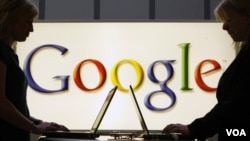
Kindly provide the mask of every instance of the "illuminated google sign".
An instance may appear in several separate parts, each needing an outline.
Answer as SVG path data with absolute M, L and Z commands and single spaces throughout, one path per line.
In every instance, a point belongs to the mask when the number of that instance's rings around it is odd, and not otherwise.
M 148 65 L 147 76 L 153 84 L 154 83 L 159 84 L 160 90 L 155 91 L 151 92 L 145 96 L 144 103 L 147 108 L 151 110 L 158 111 L 166 110 L 170 108 L 175 104 L 176 100 L 176 96 L 174 91 L 166 85 L 170 79 L 171 80 L 174 74 L 174 70 L 172 64 L 176 60 L 157 60 Z M 102 87 L 106 80 L 107 72 L 104 64 L 100 61 L 96 59 L 86 59 L 81 61 L 74 67 L 73 78 L 75 84 L 78 88 L 84 91 L 91 91 L 96 90 Z M 61 52 L 62 56 L 69 50 L 65 47 L 60 45 L 54 44 L 45 44 L 40 46 L 39 46 L 34 49 L 28 54 L 24 63 L 24 71 L 27 77 L 28 81 L 30 87 L 36 91 L 43 93 L 50 93 L 59 92 L 63 91 L 68 90 L 69 75 L 63 75 L 53 76 L 57 79 L 60 79 L 61 83 L 61 87 L 55 90 L 51 90 L 40 87 L 33 78 L 30 68 L 33 57 L 40 49 L 45 48 L 52 48 L 56 49 Z M 120 90 L 125 91 L 128 89 L 122 85 L 119 80 L 117 73 L 119 67 L 125 63 L 130 64 L 134 69 L 136 73 L 136 81 L 133 86 L 136 90 L 142 83 L 145 75 L 140 63 L 133 59 L 129 58 L 125 58 L 116 62 L 111 69 L 110 75 L 110 79 L 113 85 L 117 85 Z M 207 85 L 202 78 L 202 75 L 217 71 L 221 68 L 220 64 L 216 60 L 212 59 L 207 59 L 201 61 L 196 65 L 194 73 L 195 81 L 198 87 L 205 91 L 215 91 L 217 88 Z M 81 68 L 87 63 L 91 63 L 95 65 L 98 69 L 99 81 L 96 87 L 92 88 L 87 88 L 82 80 L 80 72 Z M 181 90 L 185 91 L 187 90 L 191 90 L 188 83 L 188 72 L 189 62 L 188 58 L 189 48 L 190 43 L 180 43 L 179 46 L 181 49 L 182 54 L 181 59 L 182 57 L 181 66 L 182 66 L 181 73 L 182 71 L 181 78 Z M 154 106 L 151 102 L 151 97 L 157 93 L 163 93 L 171 99 L 171 103 L 165 107 L 158 107 Z M 156 78 L 154 70 L 155 66 L 159 64 L 162 65 L 166 68 L 167 72 L 167 77 L 164 81 L 160 81 Z M 210 68 L 205 71 L 201 72 L 201 68 L 207 63 L 211 64 L 212 68 Z

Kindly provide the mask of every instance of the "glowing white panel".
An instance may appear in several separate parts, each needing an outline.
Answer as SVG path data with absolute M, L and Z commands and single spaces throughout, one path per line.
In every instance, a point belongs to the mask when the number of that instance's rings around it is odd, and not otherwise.
M 201 73 L 213 68 L 212 63 L 207 60 L 212 60 L 221 67 L 205 75 L 197 73 L 202 79 L 207 87 L 216 88 L 219 78 L 236 55 L 230 37 L 222 29 L 221 23 L 189 22 L 102 22 L 62 23 L 54 22 L 50 23 L 34 23 L 34 33 L 31 33 L 26 42 L 17 44 L 17 52 L 19 56 L 20 64 L 23 67 L 25 60 L 33 50 L 40 46 L 48 44 L 58 45 L 68 49 L 68 50 L 63 56 L 59 50 L 48 46 L 36 52 L 31 59 L 30 66 L 24 69 L 30 69 L 33 79 L 40 87 L 49 90 L 57 90 L 61 88 L 61 80 L 52 78 L 58 75 L 69 76 L 67 90 L 54 93 L 47 93 L 39 92 L 29 87 L 28 92 L 28 102 L 31 114 L 44 120 L 53 121 L 64 124 L 70 128 L 79 129 L 90 129 L 93 122 L 107 93 L 113 86 L 112 78 L 117 74 L 118 81 L 120 85 L 114 98 L 99 129 L 141 129 L 132 103 L 129 95 L 129 91 L 123 91 L 122 88 L 128 89 L 130 84 L 136 86 L 137 81 L 142 80 L 138 85 L 135 92 L 149 129 L 162 129 L 166 124 L 179 122 L 182 123 L 190 123 L 194 118 L 202 116 L 211 109 L 216 102 L 215 91 L 210 91 L 204 90 L 203 86 L 195 81 L 195 70 L 202 61 L 206 61 L 201 67 Z M 147 95 L 154 91 L 160 90 L 159 84 L 151 81 L 148 75 L 148 70 L 153 62 L 160 60 L 172 60 L 171 66 L 173 75 L 170 79 L 164 86 L 171 90 L 176 97 L 174 105 L 169 110 L 157 111 L 151 110 L 145 105 L 144 100 Z M 84 91 L 77 86 L 74 80 L 73 75 L 78 63 L 88 59 L 94 59 L 100 62 L 105 68 L 106 76 L 104 84 L 99 86 L 98 90 L 90 91 Z M 92 63 L 85 63 L 80 66 L 80 79 L 87 88 L 93 88 L 98 86 L 100 77 L 97 67 Z M 173 100 L 166 92 L 159 92 L 152 97 L 150 101 L 155 108 L 161 108 L 168 107 Z M 162 63 L 157 63 L 153 69 L 153 73 L 158 81 L 165 81 L 170 74 Z M 143 68 L 138 72 L 136 67 L 131 64 L 135 63 Z M 127 59 L 133 59 L 119 65 L 115 63 Z M 111 73 L 116 65 L 118 69 L 116 73 Z M 189 46 L 185 49 L 181 44 L 185 44 Z M 183 85 L 187 88 L 182 90 Z

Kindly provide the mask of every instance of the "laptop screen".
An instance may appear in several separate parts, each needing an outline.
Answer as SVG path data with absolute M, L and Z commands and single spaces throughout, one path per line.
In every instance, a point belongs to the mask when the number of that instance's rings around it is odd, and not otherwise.
M 110 104 L 113 97 L 117 89 L 117 86 L 116 86 L 110 90 L 100 110 L 93 125 L 91 129 L 91 132 L 96 133 L 99 126 L 109 106 L 109 104 Z
M 149 131 L 147 127 L 146 123 L 144 119 L 140 108 L 134 93 L 132 86 L 130 84 L 131 96 L 132 100 L 134 104 L 136 111 L 137 114 L 140 121 L 140 123 L 143 129 L 143 131 L 145 135 L 149 135 Z

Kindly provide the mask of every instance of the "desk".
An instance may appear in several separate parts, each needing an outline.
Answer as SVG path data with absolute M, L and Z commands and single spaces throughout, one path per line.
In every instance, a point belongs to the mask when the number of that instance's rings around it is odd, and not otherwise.
M 98 131 L 98 133 L 100 136 L 99 138 L 95 139 L 79 139 L 59 138 L 51 138 L 44 136 L 40 136 L 38 140 L 39 141 L 150 141 L 157 140 L 159 141 L 159 139 L 156 139 L 148 140 L 141 137 L 140 138 L 138 134 L 136 136 L 136 133 L 141 133 L 140 132 L 139 130 L 114 130 L 102 130 Z M 184 136 L 182 135 L 177 137 L 172 137 L 170 134 L 168 139 L 164 139 L 164 141 L 204 141 L 207 139 L 199 140 L 195 139 L 189 136 Z M 158 130 L 152 130 L 149 132 L 158 132 Z
M 154 141 L 154 140 L 149 140 L 139 139 L 131 139 L 133 140 L 125 139 L 98 139 L 94 140 L 84 139 L 71 139 L 55 138 L 40 138 L 39 141 Z M 204 140 L 199 140 L 193 139 L 195 140 L 176 140 L 179 141 L 206 141 Z M 161 140 L 162 141 L 175 141 L 173 140 Z M 156 140 L 155 141 L 158 141 L 160 140 L 157 140 Z

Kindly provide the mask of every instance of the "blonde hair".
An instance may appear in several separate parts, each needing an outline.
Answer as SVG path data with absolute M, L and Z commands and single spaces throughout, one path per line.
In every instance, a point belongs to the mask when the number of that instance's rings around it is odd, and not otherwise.
M 16 21 L 19 17 L 20 16 L 25 14 L 26 15 L 32 17 L 30 18 L 35 18 L 38 14 L 38 8 L 29 0 L 0 0 L 0 38 L 5 40 L 9 38 L 10 34 L 8 30 L 9 29 L 9 25 Z
M 230 18 L 228 14 L 228 12 L 233 10 L 234 11 L 240 14 L 246 14 L 244 15 L 250 14 L 250 0 L 222 0 L 216 8 L 215 7 L 214 13 L 215 17 L 220 21 L 225 22 Z M 234 42 L 235 48 L 238 49 L 242 47 L 246 42 Z

